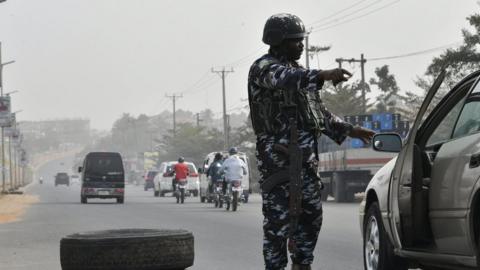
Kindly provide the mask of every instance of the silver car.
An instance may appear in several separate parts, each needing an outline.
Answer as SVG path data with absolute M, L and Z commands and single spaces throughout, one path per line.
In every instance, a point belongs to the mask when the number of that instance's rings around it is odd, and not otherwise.
M 440 74 L 427 94 L 408 136 L 403 143 L 397 134 L 377 134 L 373 140 L 373 148 L 378 151 L 398 152 L 398 156 L 392 160 L 376 173 L 367 187 L 365 198 L 360 207 L 360 221 L 363 239 L 364 268 L 370 270 L 396 270 L 420 267 L 424 269 L 480 269 L 479 243 L 480 239 L 480 88 L 480 70 L 469 75 L 444 94 L 436 94 L 445 76 L 445 71 Z

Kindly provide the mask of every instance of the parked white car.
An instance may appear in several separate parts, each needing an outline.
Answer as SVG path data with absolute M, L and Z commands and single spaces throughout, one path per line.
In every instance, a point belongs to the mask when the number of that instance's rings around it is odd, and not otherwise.
M 155 176 L 154 181 L 154 196 L 159 196 L 163 197 L 166 193 L 173 192 L 172 181 L 174 177 L 174 165 L 177 164 L 177 161 L 170 161 L 166 162 L 162 162 L 159 169 L 159 173 Z M 193 163 L 189 162 L 185 162 L 189 169 L 189 174 L 187 178 L 188 183 L 187 188 L 188 193 L 196 197 L 199 193 L 200 188 L 199 175 L 197 169 Z

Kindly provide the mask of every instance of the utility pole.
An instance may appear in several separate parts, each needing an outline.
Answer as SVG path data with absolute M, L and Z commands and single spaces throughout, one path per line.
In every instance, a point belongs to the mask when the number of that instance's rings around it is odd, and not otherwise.
M 225 66 L 220 70 L 214 70 L 212 67 L 211 72 L 219 74 L 222 80 L 222 85 L 223 105 L 223 112 L 224 132 L 224 149 L 227 149 L 229 145 L 228 136 L 228 127 L 226 109 L 226 103 L 225 84 L 225 78 L 226 74 L 235 72 L 234 71 L 232 67 L 230 70 L 225 70 Z
M 337 58 L 336 61 L 339 65 L 339 68 L 342 68 L 342 63 L 345 62 L 352 63 L 356 63 L 356 62 L 360 63 L 361 69 L 361 81 L 362 101 L 362 109 L 363 113 L 366 113 L 366 88 L 367 86 L 365 82 L 365 73 L 364 68 L 365 70 L 365 63 L 368 61 L 364 58 L 364 54 L 362 52 L 360 59 L 350 58 L 351 59 Z
M 178 98 L 182 98 L 183 96 L 182 94 L 178 95 L 172 94 L 174 95 L 166 95 L 167 98 L 171 98 L 173 102 L 173 135 L 175 138 L 176 130 L 176 99 Z
M 2 168 L 1 166 L 2 174 L 2 193 L 6 193 L 5 176 L 5 147 L 4 132 L 4 128 L 2 125 L 1 130 L 1 146 Z M 6 65 L 14 63 L 14 61 L 11 61 L 3 63 L 2 60 L 2 54 L 1 41 L 0 44 L 0 97 L 4 98 L 3 97 L 4 90 L 3 83 L 3 67 Z
M 196 118 L 197 128 L 200 127 L 200 122 L 204 120 L 202 119 L 200 119 L 200 113 L 196 113 Z

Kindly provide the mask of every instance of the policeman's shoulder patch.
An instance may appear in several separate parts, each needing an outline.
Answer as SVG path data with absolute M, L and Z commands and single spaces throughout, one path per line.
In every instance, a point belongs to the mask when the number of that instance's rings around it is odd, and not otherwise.
M 258 62 L 258 67 L 261 69 L 265 68 L 265 67 L 274 63 L 271 59 L 263 59 Z

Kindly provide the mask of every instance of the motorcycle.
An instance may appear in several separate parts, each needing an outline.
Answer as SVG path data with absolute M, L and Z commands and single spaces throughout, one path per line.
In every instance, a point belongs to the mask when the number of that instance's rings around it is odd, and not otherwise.
M 243 188 L 241 184 L 241 180 L 234 180 L 230 182 L 229 187 L 227 190 L 226 199 L 226 210 L 228 211 L 231 205 L 232 211 L 236 211 L 239 204 L 240 200 L 242 200 L 243 192 Z
M 217 181 L 215 186 L 214 189 L 214 203 L 216 208 L 222 208 L 223 206 L 224 195 L 223 194 L 223 181 Z
M 176 187 L 175 194 L 177 204 L 180 203 L 184 204 L 187 183 L 187 179 L 178 179 L 176 183 Z

